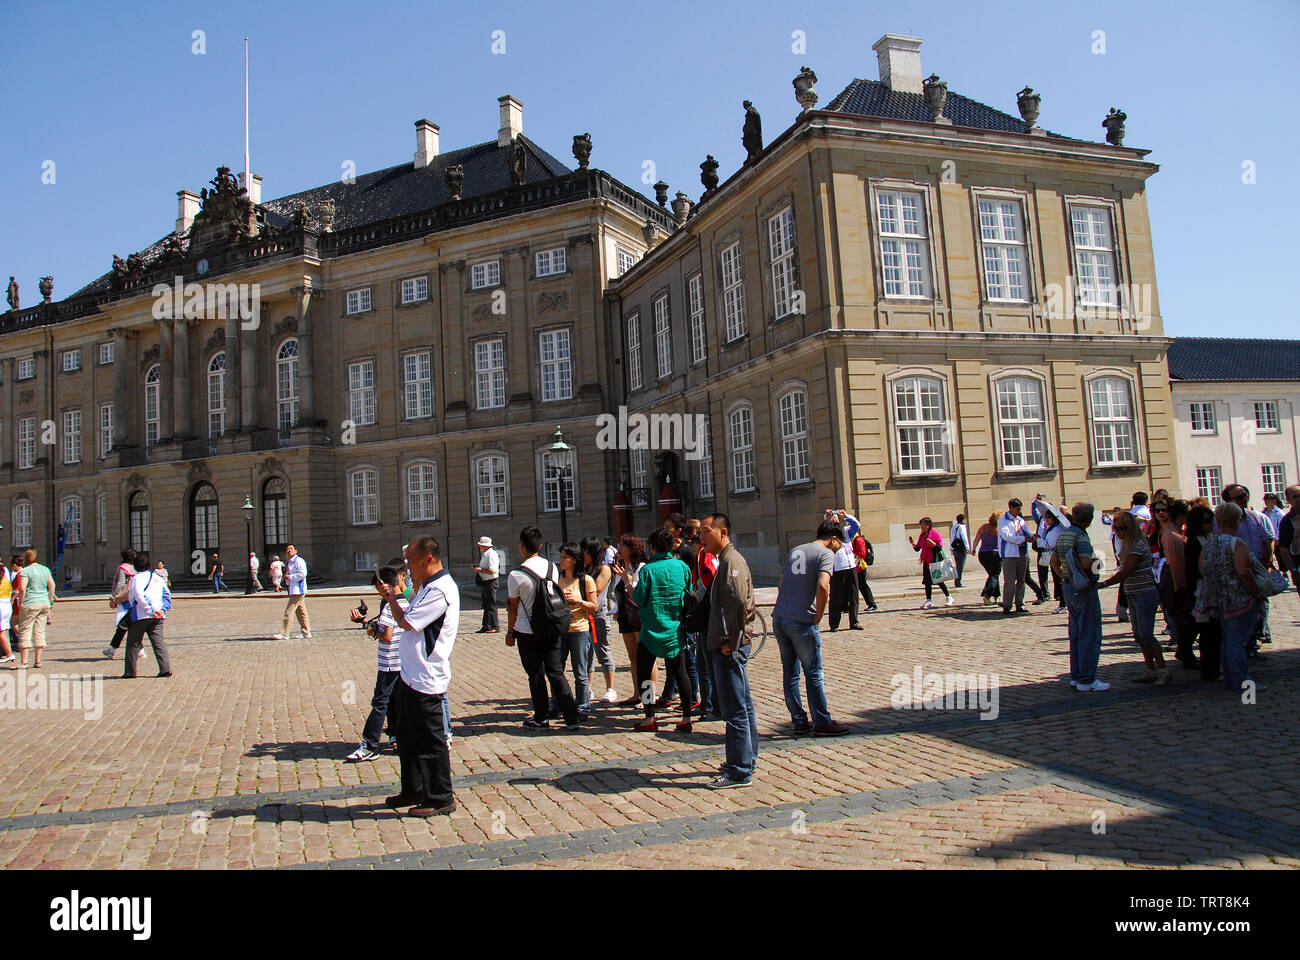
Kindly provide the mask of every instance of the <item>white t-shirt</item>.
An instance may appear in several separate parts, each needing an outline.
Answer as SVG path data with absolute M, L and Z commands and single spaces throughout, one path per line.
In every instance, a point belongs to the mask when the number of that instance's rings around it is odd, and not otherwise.
M 500 567 L 500 560 L 495 548 L 490 548 L 485 551 L 482 551 L 478 565 L 480 569 L 479 575 L 482 579 L 489 580 L 499 577 Z
M 604 561 L 607 565 L 611 565 L 617 560 L 617 550 L 614 545 L 611 545 L 605 549 Z
M 532 579 L 517 568 L 508 575 L 508 598 L 519 598 L 515 624 L 515 631 L 529 634 L 533 633 L 528 617 L 529 612 L 533 604 L 535 591 Z M 522 562 L 522 566 L 536 573 L 538 577 L 544 578 L 548 577 L 548 567 L 551 572 L 550 579 L 558 583 L 558 568 L 538 554 Z
M 460 593 L 457 585 L 445 567 L 415 595 L 405 613 L 405 618 L 414 629 L 402 631 L 399 644 L 401 680 L 411 688 L 424 694 L 444 694 L 447 690 L 451 676 L 449 661 L 456 637 L 460 612 Z M 424 629 L 440 617 L 444 618 L 431 654 L 426 654 Z
M 260 560 L 254 555 L 249 557 L 249 564 L 251 571 L 255 574 L 257 573 L 260 567 Z
M 400 642 L 402 631 L 398 626 L 389 605 L 383 603 L 383 610 L 379 615 L 376 622 L 377 632 L 381 637 L 385 627 L 394 629 L 392 642 L 385 642 L 377 639 L 378 653 L 378 670 L 382 672 L 390 672 L 399 671 L 401 667 L 400 648 Z M 400 597 L 396 602 L 399 609 L 405 611 L 406 607 Z
M 276 560 L 269 565 L 269 574 L 272 580 L 277 581 L 282 578 L 283 568 L 284 566 L 282 561 Z

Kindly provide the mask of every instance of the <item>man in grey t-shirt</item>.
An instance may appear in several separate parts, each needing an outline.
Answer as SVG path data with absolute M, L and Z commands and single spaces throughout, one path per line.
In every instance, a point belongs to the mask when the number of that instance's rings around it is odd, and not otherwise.
M 784 694 L 796 734 L 811 732 L 814 736 L 837 736 L 849 732 L 848 727 L 833 720 L 827 706 L 824 691 L 819 624 L 828 603 L 835 554 L 844 544 L 844 530 L 837 520 L 826 519 L 818 527 L 816 540 L 793 549 L 785 564 L 778 587 L 778 598 L 773 610 L 773 632 L 778 643 L 782 662 Z M 799 671 L 801 667 L 805 677 L 812 720 L 804 709 L 799 693 Z

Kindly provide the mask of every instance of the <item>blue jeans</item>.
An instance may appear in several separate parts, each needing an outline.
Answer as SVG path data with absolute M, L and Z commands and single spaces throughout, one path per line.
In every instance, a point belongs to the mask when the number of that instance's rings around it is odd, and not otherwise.
M 1068 629 L 1071 679 L 1081 686 L 1095 682 L 1102 641 L 1102 614 L 1098 591 L 1094 586 L 1077 592 L 1067 579 L 1061 583 L 1068 612 Z
M 779 647 L 782 664 L 784 693 L 786 704 L 793 722 L 801 725 L 807 723 L 809 718 L 800 698 L 799 672 L 802 667 L 806 682 L 809 705 L 815 726 L 827 726 L 833 722 L 827 706 L 824 690 L 820 632 L 816 624 L 809 624 L 774 617 L 772 621 L 773 631 Z
M 1159 645 L 1155 633 L 1155 621 L 1159 600 L 1158 590 L 1146 590 L 1135 593 L 1126 593 L 1132 632 L 1140 646 Z
M 1232 691 L 1240 693 L 1245 682 L 1250 680 L 1247 661 L 1247 646 L 1250 642 L 1259 617 L 1259 609 L 1253 602 L 1246 612 L 1234 617 L 1222 617 L 1221 671 L 1225 687 Z
M 734 780 L 750 780 L 757 765 L 758 745 L 758 734 L 756 718 L 746 667 L 752 648 L 747 644 L 724 656 L 720 650 L 710 650 L 709 654 L 716 683 L 715 690 L 725 722 L 725 764 L 722 772 Z
M 691 706 L 700 699 L 700 681 L 697 668 L 697 634 L 687 634 L 687 645 L 685 651 L 687 671 L 692 686 L 691 695 Z M 677 694 L 677 680 L 675 671 L 668 668 L 662 696 L 665 700 L 670 699 Z
M 213 587 L 214 593 L 218 592 L 221 590 L 228 589 L 221 574 L 214 574 L 213 578 Z
M 394 693 L 401 671 L 378 671 L 369 714 L 363 728 L 362 738 L 364 746 L 378 752 L 386 718 L 390 740 L 396 736 L 396 716 Z
M 590 630 L 584 630 L 580 632 L 569 632 L 564 639 L 564 655 L 571 659 L 574 681 L 574 693 L 579 713 L 589 713 L 591 706 L 591 695 L 589 679 L 591 659 L 593 653 L 592 636 Z

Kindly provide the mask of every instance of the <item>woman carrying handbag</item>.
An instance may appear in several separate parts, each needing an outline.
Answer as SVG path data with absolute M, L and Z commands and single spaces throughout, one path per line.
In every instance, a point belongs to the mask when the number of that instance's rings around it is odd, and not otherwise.
M 933 607 L 932 596 L 932 586 L 936 582 L 947 599 L 945 605 L 952 605 L 954 601 L 943 579 L 935 580 L 931 568 L 931 564 L 941 564 L 943 560 L 941 535 L 933 527 L 930 517 L 922 517 L 920 523 L 920 542 L 909 535 L 909 542 L 914 550 L 919 552 L 923 573 L 923 583 L 926 599 L 921 609 L 929 609 Z

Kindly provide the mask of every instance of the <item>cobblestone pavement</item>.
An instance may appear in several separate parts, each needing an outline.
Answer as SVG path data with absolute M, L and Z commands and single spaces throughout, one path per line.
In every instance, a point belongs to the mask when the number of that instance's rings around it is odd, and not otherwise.
M 310 597 L 314 637 L 275 642 L 281 603 L 274 598 L 181 599 L 166 626 L 176 676 L 160 680 L 148 654 L 134 682 L 100 655 L 113 622 L 102 600 L 57 604 L 42 671 L 0 673 L 6 760 L 0 770 L 0 867 L 183 868 L 318 866 L 359 869 L 415 867 L 1017 867 L 1294 867 L 1300 864 L 1300 765 L 1296 765 L 1300 669 L 1300 606 L 1294 593 L 1273 603 L 1273 641 L 1253 673 L 1267 687 L 1251 705 L 1176 665 L 1170 688 L 1131 684 L 1141 662 L 1127 628 L 1108 616 L 1100 676 L 1115 685 L 1109 693 L 1075 693 L 1066 682 L 1065 618 L 1040 605 L 1027 616 L 1005 618 L 968 584 L 955 607 L 920 611 L 915 597 L 881 599 L 881 612 L 864 616 L 865 629 L 825 635 L 827 695 L 835 717 L 853 728 L 849 737 L 818 739 L 790 735 L 775 641 L 759 652 L 750 669 L 763 740 L 754 786 L 716 793 L 704 787 L 722 761 L 722 723 L 700 722 L 692 735 L 633 733 L 634 712 L 605 704 L 582 732 L 523 730 L 527 687 L 516 655 L 499 636 L 474 635 L 480 613 L 466 612 L 452 665 L 453 765 L 459 809 L 430 821 L 402 817 L 382 806 L 398 779 L 395 755 L 359 765 L 343 762 L 358 741 L 374 680 L 375 646 L 345 620 L 354 597 Z M 924 694 L 901 696 L 895 675 L 914 676 L 921 673 L 997 674 L 997 718 L 982 720 L 978 709 L 916 709 Z M 104 675 L 100 708 L 41 709 L 32 701 L 41 689 L 52 699 L 94 691 L 94 675 Z M 631 693 L 622 650 L 617 650 L 621 694 Z

